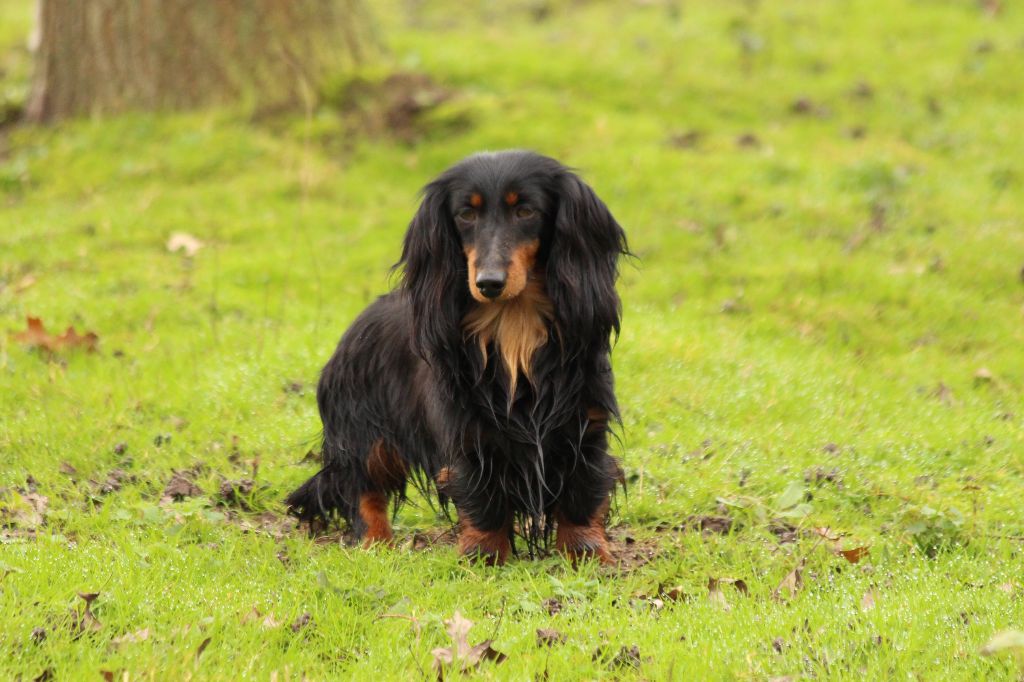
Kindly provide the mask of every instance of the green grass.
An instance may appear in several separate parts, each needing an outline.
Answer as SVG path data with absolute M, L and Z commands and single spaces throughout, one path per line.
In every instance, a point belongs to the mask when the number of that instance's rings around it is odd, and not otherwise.
M 1022 673 L 1012 657 L 980 655 L 979 648 L 999 630 L 1024 628 L 1024 282 L 1024 90 L 1024 11 L 1009 3 L 993 18 L 971 0 L 787 2 L 555 3 L 540 22 L 527 5 L 408 11 L 405 2 L 378 8 L 395 67 L 423 71 L 460 93 L 413 146 L 382 136 L 358 139 L 334 112 L 255 123 L 239 111 L 133 116 L 0 132 L 0 541 L 0 678 L 98 679 L 101 670 L 150 679 L 402 679 L 432 675 L 431 649 L 449 645 L 442 622 L 458 610 L 475 623 L 469 643 L 491 638 L 509 660 L 480 668 L 482 678 L 798 679 L 1017 679 Z M 312 385 L 342 330 L 371 299 L 384 290 L 420 185 L 473 150 L 531 147 L 578 167 L 626 227 L 639 260 L 623 270 L 624 327 L 614 357 L 624 423 L 620 453 L 631 482 L 612 519 L 613 537 L 654 551 L 651 562 L 622 571 L 570 567 L 556 557 L 493 569 L 460 563 L 452 547 L 363 551 L 315 542 L 280 519 L 283 495 L 315 470 L 302 460 L 319 430 Z M 12 340 L 27 316 L 100 334 L 100 351 L 47 358 Z M 447 527 L 419 500 L 395 520 L 401 540 Z M 199 464 L 200 497 L 160 504 L 172 472 Z M 221 479 L 254 477 L 246 511 L 216 506 Z M 1 9 L 3 45 L 20 41 L 32 16 L 14 3 Z M 730 517 L 734 530 L 723 535 L 671 529 L 696 514 Z M 818 542 L 818 526 L 871 553 L 852 565 Z M 171 232 L 196 235 L 206 246 L 192 259 L 164 248 Z M 100 592 L 91 609 L 102 625 L 80 636 L 74 628 L 84 604 L 75 592 Z M 803 586 L 788 603 L 771 594 L 804 557 Z M 750 595 L 723 586 L 729 609 L 708 597 L 708 578 L 743 579 Z M 536 628 L 555 628 L 568 639 L 551 650 L 535 646 Z M 97 489 L 118 467 L 132 477 L 110 495 Z M 616 667 L 611 658 L 636 644 L 639 667 Z M 679 585 L 688 600 L 652 602 L 660 588 Z M 42 518 L 31 512 L 31 486 L 49 500 Z M 669 141 L 692 130 L 700 134 L 692 148 Z M 772 533 L 786 523 L 797 528 L 795 543 Z M 133 643 L 114 639 L 146 628 L 149 638 Z M 289 624 L 307 612 L 312 623 L 294 633 Z M 555 616 L 542 604 L 553 597 L 563 606 Z

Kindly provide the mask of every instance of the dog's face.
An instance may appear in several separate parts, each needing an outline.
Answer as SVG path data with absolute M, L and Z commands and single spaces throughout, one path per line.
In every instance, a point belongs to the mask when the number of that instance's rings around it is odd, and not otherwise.
M 475 157 L 454 172 L 449 187 L 448 209 L 459 236 L 467 267 L 469 292 L 480 303 L 511 300 L 521 294 L 534 274 L 537 259 L 549 231 L 552 203 L 548 164 L 538 157 L 494 155 Z
M 619 301 L 615 288 L 618 256 L 628 252 L 624 231 L 593 190 L 574 173 L 554 159 L 523 150 L 476 154 L 452 166 L 424 188 L 422 201 L 407 230 L 398 266 L 403 266 L 402 287 L 410 301 L 415 330 L 413 342 L 418 354 L 436 359 L 452 358 L 451 351 L 461 340 L 468 303 L 486 307 L 520 299 L 538 283 L 553 309 L 554 323 L 563 331 L 560 348 L 570 357 L 607 342 L 610 333 L 619 331 Z

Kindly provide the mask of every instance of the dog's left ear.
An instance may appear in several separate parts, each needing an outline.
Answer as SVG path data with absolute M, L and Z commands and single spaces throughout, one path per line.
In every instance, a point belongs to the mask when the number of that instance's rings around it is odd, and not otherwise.
M 422 201 L 406 232 L 401 258 L 394 268 L 403 267 L 402 286 L 410 300 L 414 331 L 412 339 L 414 350 L 430 363 L 452 357 L 461 340 L 461 314 L 468 291 L 466 283 L 466 265 L 454 226 L 447 210 L 448 192 L 446 182 L 442 177 L 424 188 Z
M 563 343 L 572 337 L 586 344 L 598 343 L 607 348 L 610 343 L 610 334 L 619 332 L 621 305 L 615 287 L 618 271 L 618 256 L 629 253 L 625 233 L 604 203 L 586 183 L 573 173 L 565 171 L 560 178 L 558 193 L 558 206 L 546 268 L 546 281 L 549 295 L 554 304 L 556 318 L 560 323 Z M 570 353 L 580 352 L 582 348 L 565 348 Z

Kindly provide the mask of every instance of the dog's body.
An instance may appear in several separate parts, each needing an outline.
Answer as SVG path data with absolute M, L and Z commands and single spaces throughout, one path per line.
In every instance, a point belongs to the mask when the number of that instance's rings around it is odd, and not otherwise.
M 626 251 L 625 234 L 591 189 L 556 161 L 526 151 L 475 155 L 454 166 L 425 188 L 423 202 L 407 233 L 400 263 L 404 268 L 402 287 L 374 302 L 348 329 L 321 375 L 317 395 L 323 426 L 323 469 L 287 498 L 293 514 L 308 521 L 340 514 L 367 543 L 391 539 L 388 501 L 403 498 L 407 479 L 436 490 L 442 503 L 452 500 L 460 517 L 460 551 L 502 563 L 510 552 L 516 524 L 531 543 L 549 538 L 554 521 L 557 547 L 574 557 L 590 555 L 609 561 L 603 521 L 620 468 L 607 451 L 607 426 L 618 417 L 609 358 L 611 334 L 619 330 L 619 300 L 614 289 L 618 256 Z

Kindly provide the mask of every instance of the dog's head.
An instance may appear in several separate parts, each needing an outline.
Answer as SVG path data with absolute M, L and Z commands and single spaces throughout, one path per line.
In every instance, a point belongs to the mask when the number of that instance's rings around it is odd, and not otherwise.
M 434 355 L 459 342 L 459 322 L 473 299 L 480 305 L 500 305 L 521 295 L 531 281 L 542 282 L 554 307 L 555 320 L 562 333 L 585 339 L 607 338 L 619 326 L 619 300 L 614 290 L 618 255 L 627 252 L 624 232 L 595 192 L 566 167 L 550 158 L 522 150 L 476 154 L 450 168 L 424 188 L 422 203 L 407 232 L 400 265 L 404 265 L 403 286 L 411 297 L 420 350 Z

